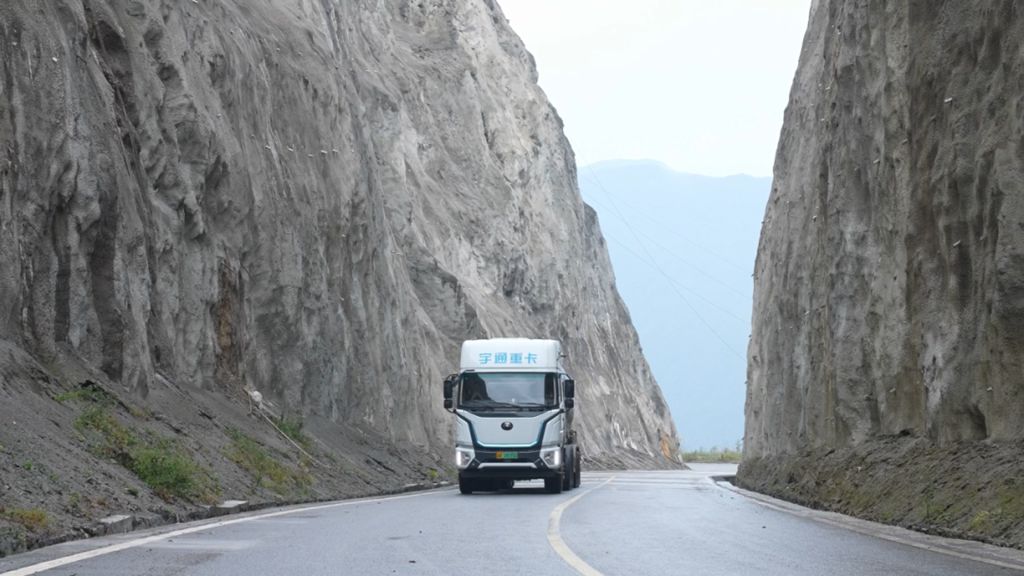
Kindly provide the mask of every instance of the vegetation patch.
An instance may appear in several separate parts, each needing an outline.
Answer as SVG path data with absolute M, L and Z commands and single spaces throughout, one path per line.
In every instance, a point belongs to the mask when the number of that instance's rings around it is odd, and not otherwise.
M 60 394 L 54 397 L 57 402 L 65 403 L 75 401 L 106 405 L 112 405 L 114 401 L 113 397 L 103 389 L 93 385 L 86 385 Z
M 85 514 L 84 502 L 82 496 L 79 492 L 71 492 L 67 497 L 64 506 L 64 511 L 75 516 L 84 516 Z
M 131 469 L 132 453 L 139 443 L 138 439 L 132 431 L 122 424 L 111 414 L 106 406 L 100 405 L 92 405 L 87 407 L 74 423 L 75 428 L 83 435 L 94 453 L 99 456 L 113 459 L 123 466 Z
M 158 445 L 139 448 L 132 453 L 132 471 L 142 480 L 153 489 L 155 493 L 165 500 L 170 500 L 174 497 L 210 500 L 204 497 L 208 491 L 204 482 L 205 476 L 200 468 L 188 455 L 162 441 Z
M 150 487 L 157 495 L 166 500 L 177 498 L 192 500 L 212 501 L 217 494 L 208 473 L 185 452 L 164 439 L 148 440 L 140 437 L 116 418 L 104 404 L 95 404 L 87 407 L 75 422 L 75 427 L 85 438 L 94 453 L 101 457 L 110 458 L 131 471 Z
M 11 510 L 0 509 L 0 517 L 15 523 L 19 524 L 29 530 L 36 533 L 44 531 L 49 528 L 50 521 L 47 513 L 43 510 L 38 508 L 24 509 L 9 509 Z
M 301 418 L 290 418 L 283 416 L 279 419 L 274 419 L 274 422 L 280 431 L 307 451 L 312 451 L 312 439 L 302 431 L 304 424 Z
M 263 487 L 279 494 L 306 493 L 312 481 L 310 474 L 305 470 L 295 470 L 282 464 L 275 459 L 257 442 L 237 430 L 230 430 L 228 433 L 232 441 L 232 445 L 227 455 L 230 459 L 251 475 L 254 479 L 254 487 Z
M 971 519 L 968 526 L 968 530 L 974 533 L 983 534 L 990 532 L 992 530 L 993 516 L 989 511 L 981 511 L 974 515 Z
M 987 499 L 985 508 L 972 516 L 968 528 L 973 533 L 990 537 L 999 537 L 1013 530 L 1020 524 L 1020 520 L 1024 515 L 1024 487 L 1017 485 L 1015 478 L 1007 478 L 997 487 L 993 496 Z
M 733 450 L 724 448 L 713 447 L 709 450 L 703 450 L 684 452 L 682 454 L 682 458 L 684 462 L 693 463 L 739 463 L 742 457 L 742 453 L 738 448 Z

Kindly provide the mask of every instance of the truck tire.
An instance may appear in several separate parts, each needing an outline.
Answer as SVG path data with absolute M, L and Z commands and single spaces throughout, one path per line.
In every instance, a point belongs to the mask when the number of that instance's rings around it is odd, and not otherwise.
M 581 484 L 581 476 L 582 460 L 581 455 L 578 449 L 576 451 L 576 460 L 574 468 L 574 479 L 573 477 L 574 486 L 578 488 Z
M 469 479 L 463 478 L 461 475 L 459 478 L 459 489 L 460 493 L 465 495 L 472 494 L 475 487 L 475 482 Z
M 563 490 L 563 478 L 561 474 L 551 478 L 544 478 L 545 488 L 548 493 L 557 494 L 561 493 Z

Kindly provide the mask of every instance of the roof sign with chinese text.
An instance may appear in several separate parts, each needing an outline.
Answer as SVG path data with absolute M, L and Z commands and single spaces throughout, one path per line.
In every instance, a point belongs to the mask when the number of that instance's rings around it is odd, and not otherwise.
M 489 340 L 475 340 L 463 342 L 460 370 L 518 370 L 541 371 L 561 371 L 561 353 L 560 344 L 553 340 L 511 339 L 491 339 Z

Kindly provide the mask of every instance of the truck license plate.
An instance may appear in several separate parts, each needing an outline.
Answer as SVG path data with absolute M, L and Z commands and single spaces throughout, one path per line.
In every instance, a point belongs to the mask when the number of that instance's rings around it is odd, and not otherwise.
M 500 460 L 510 460 L 518 458 L 518 452 L 504 451 L 497 451 L 496 454 L 496 458 Z

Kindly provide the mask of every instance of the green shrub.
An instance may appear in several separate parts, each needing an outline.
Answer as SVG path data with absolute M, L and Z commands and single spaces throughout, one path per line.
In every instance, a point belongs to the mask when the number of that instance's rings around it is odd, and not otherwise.
M 281 418 L 273 420 L 277 427 L 287 436 L 308 451 L 311 450 L 312 442 L 309 436 L 303 432 L 303 422 L 301 418 L 289 419 L 286 415 Z
M 227 455 L 234 462 L 254 477 L 254 486 L 261 486 L 280 494 L 286 494 L 297 490 L 304 491 L 312 481 L 308 473 L 294 470 L 282 464 L 270 456 L 260 444 L 236 430 L 229 430 L 229 436 L 232 440 L 232 446 Z
M 199 495 L 198 468 L 191 458 L 167 445 L 152 447 L 137 448 L 132 454 L 131 470 L 148 485 L 162 498 L 169 501 L 172 497 L 191 498 Z
M 129 468 L 132 459 L 131 452 L 138 445 L 138 440 L 132 432 L 109 413 L 106 407 L 100 405 L 88 406 L 74 423 L 75 428 L 85 436 L 98 436 L 99 443 L 93 443 L 93 448 L 100 456 L 112 458 L 122 465 Z
M 174 498 L 210 500 L 215 496 L 216 490 L 210 486 L 209 475 L 186 454 L 165 440 L 149 441 L 141 440 L 127 427 L 120 423 L 104 405 L 89 405 L 75 421 L 75 426 L 91 443 L 92 450 L 100 456 L 113 459 L 121 465 L 130 470 L 151 488 L 157 495 L 166 500 Z

